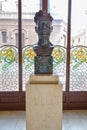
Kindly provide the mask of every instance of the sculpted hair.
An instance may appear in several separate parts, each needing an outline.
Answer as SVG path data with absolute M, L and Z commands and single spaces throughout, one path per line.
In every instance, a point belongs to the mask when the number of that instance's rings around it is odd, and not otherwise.
M 46 20 L 52 22 L 53 19 L 51 15 L 49 14 L 51 13 L 46 13 L 46 11 L 39 10 L 41 11 L 37 12 L 36 13 L 34 18 L 34 22 L 37 23 L 37 21 L 44 20 Z

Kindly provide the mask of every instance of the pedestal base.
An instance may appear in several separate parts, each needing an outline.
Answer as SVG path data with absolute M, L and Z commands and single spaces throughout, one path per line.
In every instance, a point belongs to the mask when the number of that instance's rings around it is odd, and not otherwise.
M 43 76 L 36 76 L 35 74 L 36 78 L 33 76 L 30 77 L 30 83 L 27 83 L 26 88 L 26 124 L 27 130 L 62 130 L 62 88 L 61 84 L 58 84 L 58 78 L 57 76 L 53 76 L 51 75 L 48 79 L 48 83 L 47 80 L 47 75 Z M 54 82 L 53 80 L 54 78 Z M 39 82 L 40 80 L 40 84 Z

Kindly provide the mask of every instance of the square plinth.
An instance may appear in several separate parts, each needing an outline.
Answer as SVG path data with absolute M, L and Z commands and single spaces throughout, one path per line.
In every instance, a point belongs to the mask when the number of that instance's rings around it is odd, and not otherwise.
M 35 84 L 35 83 L 33 84 L 28 82 L 26 86 L 26 130 L 62 130 L 62 85 L 60 84 L 49 84 L 45 82 L 45 84 L 43 80 L 43 84 Z M 39 75 L 39 79 L 40 81 L 40 77 Z

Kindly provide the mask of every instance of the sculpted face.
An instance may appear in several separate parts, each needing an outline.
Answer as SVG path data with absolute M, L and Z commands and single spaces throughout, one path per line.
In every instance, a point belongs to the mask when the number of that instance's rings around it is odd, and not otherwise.
M 42 20 L 44 21 L 40 20 L 42 21 L 38 21 L 35 28 L 36 32 L 40 35 L 50 35 L 51 31 L 52 33 L 53 28 L 50 22 L 51 21 Z
M 53 28 L 52 27 L 52 22 L 53 18 L 51 17 L 49 13 L 47 13 L 44 11 L 41 10 L 35 14 L 34 21 L 36 24 L 36 25 L 35 29 L 39 36 L 40 35 L 50 35 L 51 32 Z
M 52 22 L 53 19 L 50 15 L 50 13 L 45 13 L 47 12 L 41 10 L 35 14 L 34 21 L 36 23 L 35 30 L 37 33 L 39 38 L 38 43 L 38 47 L 45 49 L 50 47 L 49 37 L 53 29 Z

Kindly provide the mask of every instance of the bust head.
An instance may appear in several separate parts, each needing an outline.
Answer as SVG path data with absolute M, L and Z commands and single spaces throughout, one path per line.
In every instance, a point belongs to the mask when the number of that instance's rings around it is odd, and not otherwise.
M 40 10 L 40 11 L 35 14 L 34 21 L 36 24 L 36 25 L 35 29 L 38 34 L 39 38 L 38 43 L 33 46 L 34 50 L 38 56 L 50 56 L 54 47 L 53 44 L 50 43 L 49 38 L 51 31 L 53 30 L 52 25 L 52 21 L 53 19 L 50 15 L 50 14 L 45 11 Z
M 35 29 L 39 36 L 40 35 L 50 35 L 50 34 L 52 31 L 53 30 L 52 23 L 53 18 L 50 16 L 50 13 L 46 13 L 46 11 L 43 11 L 41 10 L 35 14 L 34 21 L 36 24 L 36 25 Z

